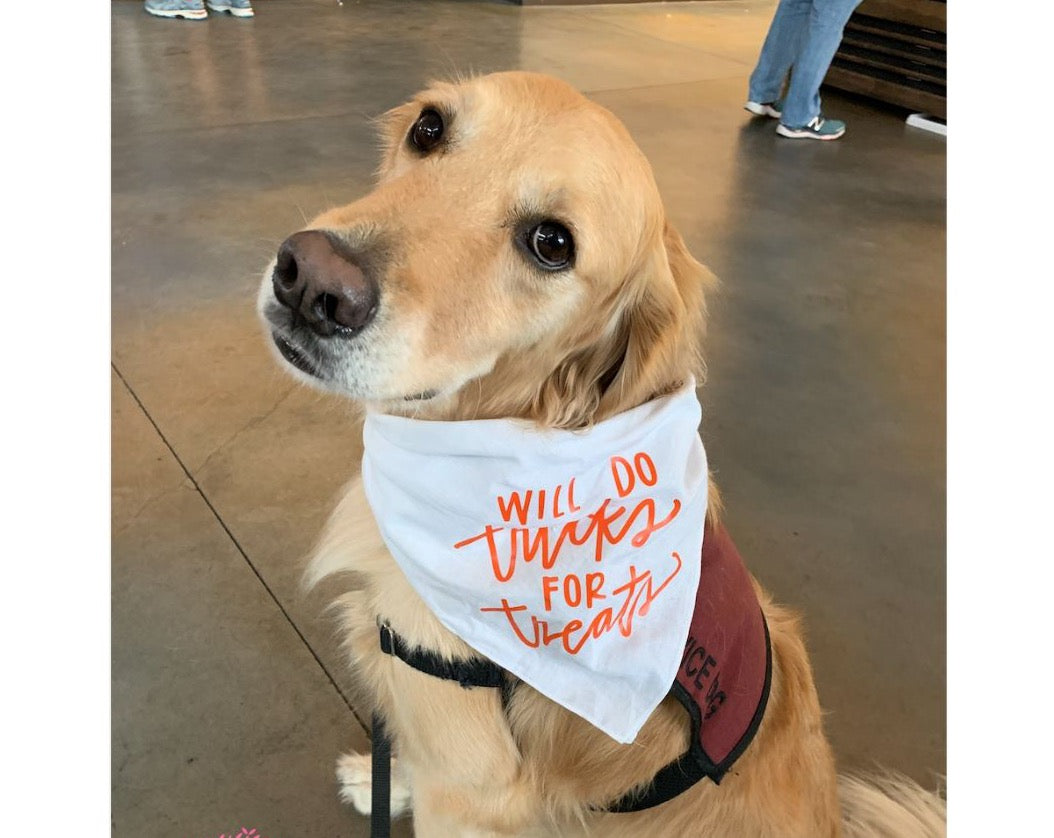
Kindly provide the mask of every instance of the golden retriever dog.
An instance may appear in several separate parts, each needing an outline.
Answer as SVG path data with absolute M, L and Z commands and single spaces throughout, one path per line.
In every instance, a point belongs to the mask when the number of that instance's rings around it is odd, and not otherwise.
M 513 418 L 548 428 L 582 430 L 683 387 L 694 376 L 701 380 L 706 295 L 716 286 L 713 275 L 693 258 L 667 218 L 648 162 L 617 118 L 559 80 L 530 73 L 508 72 L 434 85 L 382 117 L 384 149 L 376 187 L 359 201 L 324 213 L 285 242 L 261 283 L 258 308 L 280 363 L 304 383 L 343 395 L 372 412 L 441 422 Z M 389 621 L 405 644 L 448 661 L 477 661 L 481 655 L 441 624 L 395 564 L 357 478 L 342 496 L 309 566 L 308 583 L 347 572 L 347 591 L 340 600 L 341 629 L 357 675 L 390 733 L 397 756 L 392 795 L 395 810 L 410 809 L 419 838 L 523 836 L 818 838 L 825 836 L 934 836 L 944 834 L 944 802 L 903 777 L 840 778 L 823 727 L 823 717 L 798 619 L 754 584 L 770 634 L 771 678 L 767 705 L 756 735 L 720 784 L 703 779 L 663 804 L 638 812 L 610 812 L 609 803 L 647 785 L 685 750 L 690 734 L 688 714 L 672 697 L 661 701 L 631 744 L 620 743 L 523 682 L 513 691 L 464 687 L 407 665 L 378 647 L 378 620 Z M 369 757 L 350 754 L 337 764 L 343 796 L 365 812 L 369 807 Z M 711 481 L 707 515 L 716 524 L 722 507 Z

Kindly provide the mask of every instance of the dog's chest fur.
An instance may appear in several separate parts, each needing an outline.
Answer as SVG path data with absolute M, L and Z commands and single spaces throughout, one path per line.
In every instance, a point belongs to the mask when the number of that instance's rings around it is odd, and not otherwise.
M 360 478 L 351 481 L 330 520 L 309 567 L 308 578 L 314 580 L 343 571 L 352 572 L 360 581 L 360 587 L 342 599 L 342 619 L 353 668 L 367 692 L 389 719 L 398 750 L 409 765 L 427 763 L 430 768 L 455 778 L 459 775 L 478 775 L 482 767 L 493 779 L 511 783 L 520 760 L 502 709 L 499 690 L 482 688 L 466 689 L 451 681 L 444 681 L 412 669 L 379 649 L 377 619 L 386 619 L 405 642 L 450 658 L 468 658 L 476 655 L 470 647 L 440 624 L 411 586 L 386 547 L 366 499 Z

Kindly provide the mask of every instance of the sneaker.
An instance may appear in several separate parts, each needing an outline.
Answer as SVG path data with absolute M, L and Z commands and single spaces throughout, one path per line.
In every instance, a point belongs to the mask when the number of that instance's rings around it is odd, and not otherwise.
M 215 12 L 227 12 L 236 17 L 248 18 L 254 16 L 254 11 L 251 4 L 251 0 L 207 0 L 208 8 Z
M 805 126 L 798 128 L 792 128 L 781 123 L 777 127 L 776 132 L 781 136 L 789 138 L 807 138 L 825 141 L 837 139 L 845 133 L 846 125 L 843 121 L 831 119 L 825 119 L 822 115 L 818 115 Z
M 782 114 L 783 103 L 781 98 L 769 103 L 761 103 L 749 100 L 745 103 L 744 108 L 754 115 L 763 116 L 779 119 Z
M 207 18 L 207 12 L 204 5 L 203 0 L 145 0 L 144 5 L 145 11 L 155 16 L 169 18 L 182 18 L 190 20 L 199 20 Z

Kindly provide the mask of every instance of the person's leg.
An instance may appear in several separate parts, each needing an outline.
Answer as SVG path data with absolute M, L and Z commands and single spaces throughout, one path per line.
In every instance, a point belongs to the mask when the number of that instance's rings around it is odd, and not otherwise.
M 794 62 L 791 74 L 791 82 L 783 104 L 781 123 L 786 126 L 796 128 L 808 125 L 820 112 L 820 102 L 819 89 L 841 41 L 845 25 L 854 10 L 861 0 L 812 0 L 812 9 L 802 49 Z
M 808 28 L 812 7 L 812 0 L 781 0 L 771 24 L 756 66 L 750 78 L 748 90 L 748 101 L 760 103 L 771 103 L 780 97 L 787 73 L 799 52 Z

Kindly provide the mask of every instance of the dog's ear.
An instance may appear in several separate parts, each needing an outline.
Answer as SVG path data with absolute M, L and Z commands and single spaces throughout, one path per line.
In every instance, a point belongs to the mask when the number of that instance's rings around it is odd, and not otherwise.
M 598 415 L 600 419 L 645 402 L 656 395 L 668 392 L 693 375 L 701 382 L 704 370 L 701 351 L 706 311 L 705 295 L 716 287 L 716 277 L 692 256 L 679 233 L 669 221 L 665 221 L 662 232 L 626 284 L 631 296 L 623 311 L 619 327 L 619 341 L 623 348 L 617 361 L 606 373 Z
M 529 416 L 552 427 L 575 428 L 587 426 L 674 389 L 693 374 L 701 382 L 703 367 L 699 348 L 705 320 L 705 293 L 717 285 L 714 275 L 691 256 L 679 232 L 667 221 L 623 281 L 617 313 L 606 336 L 572 352 L 555 367 L 533 399 Z

